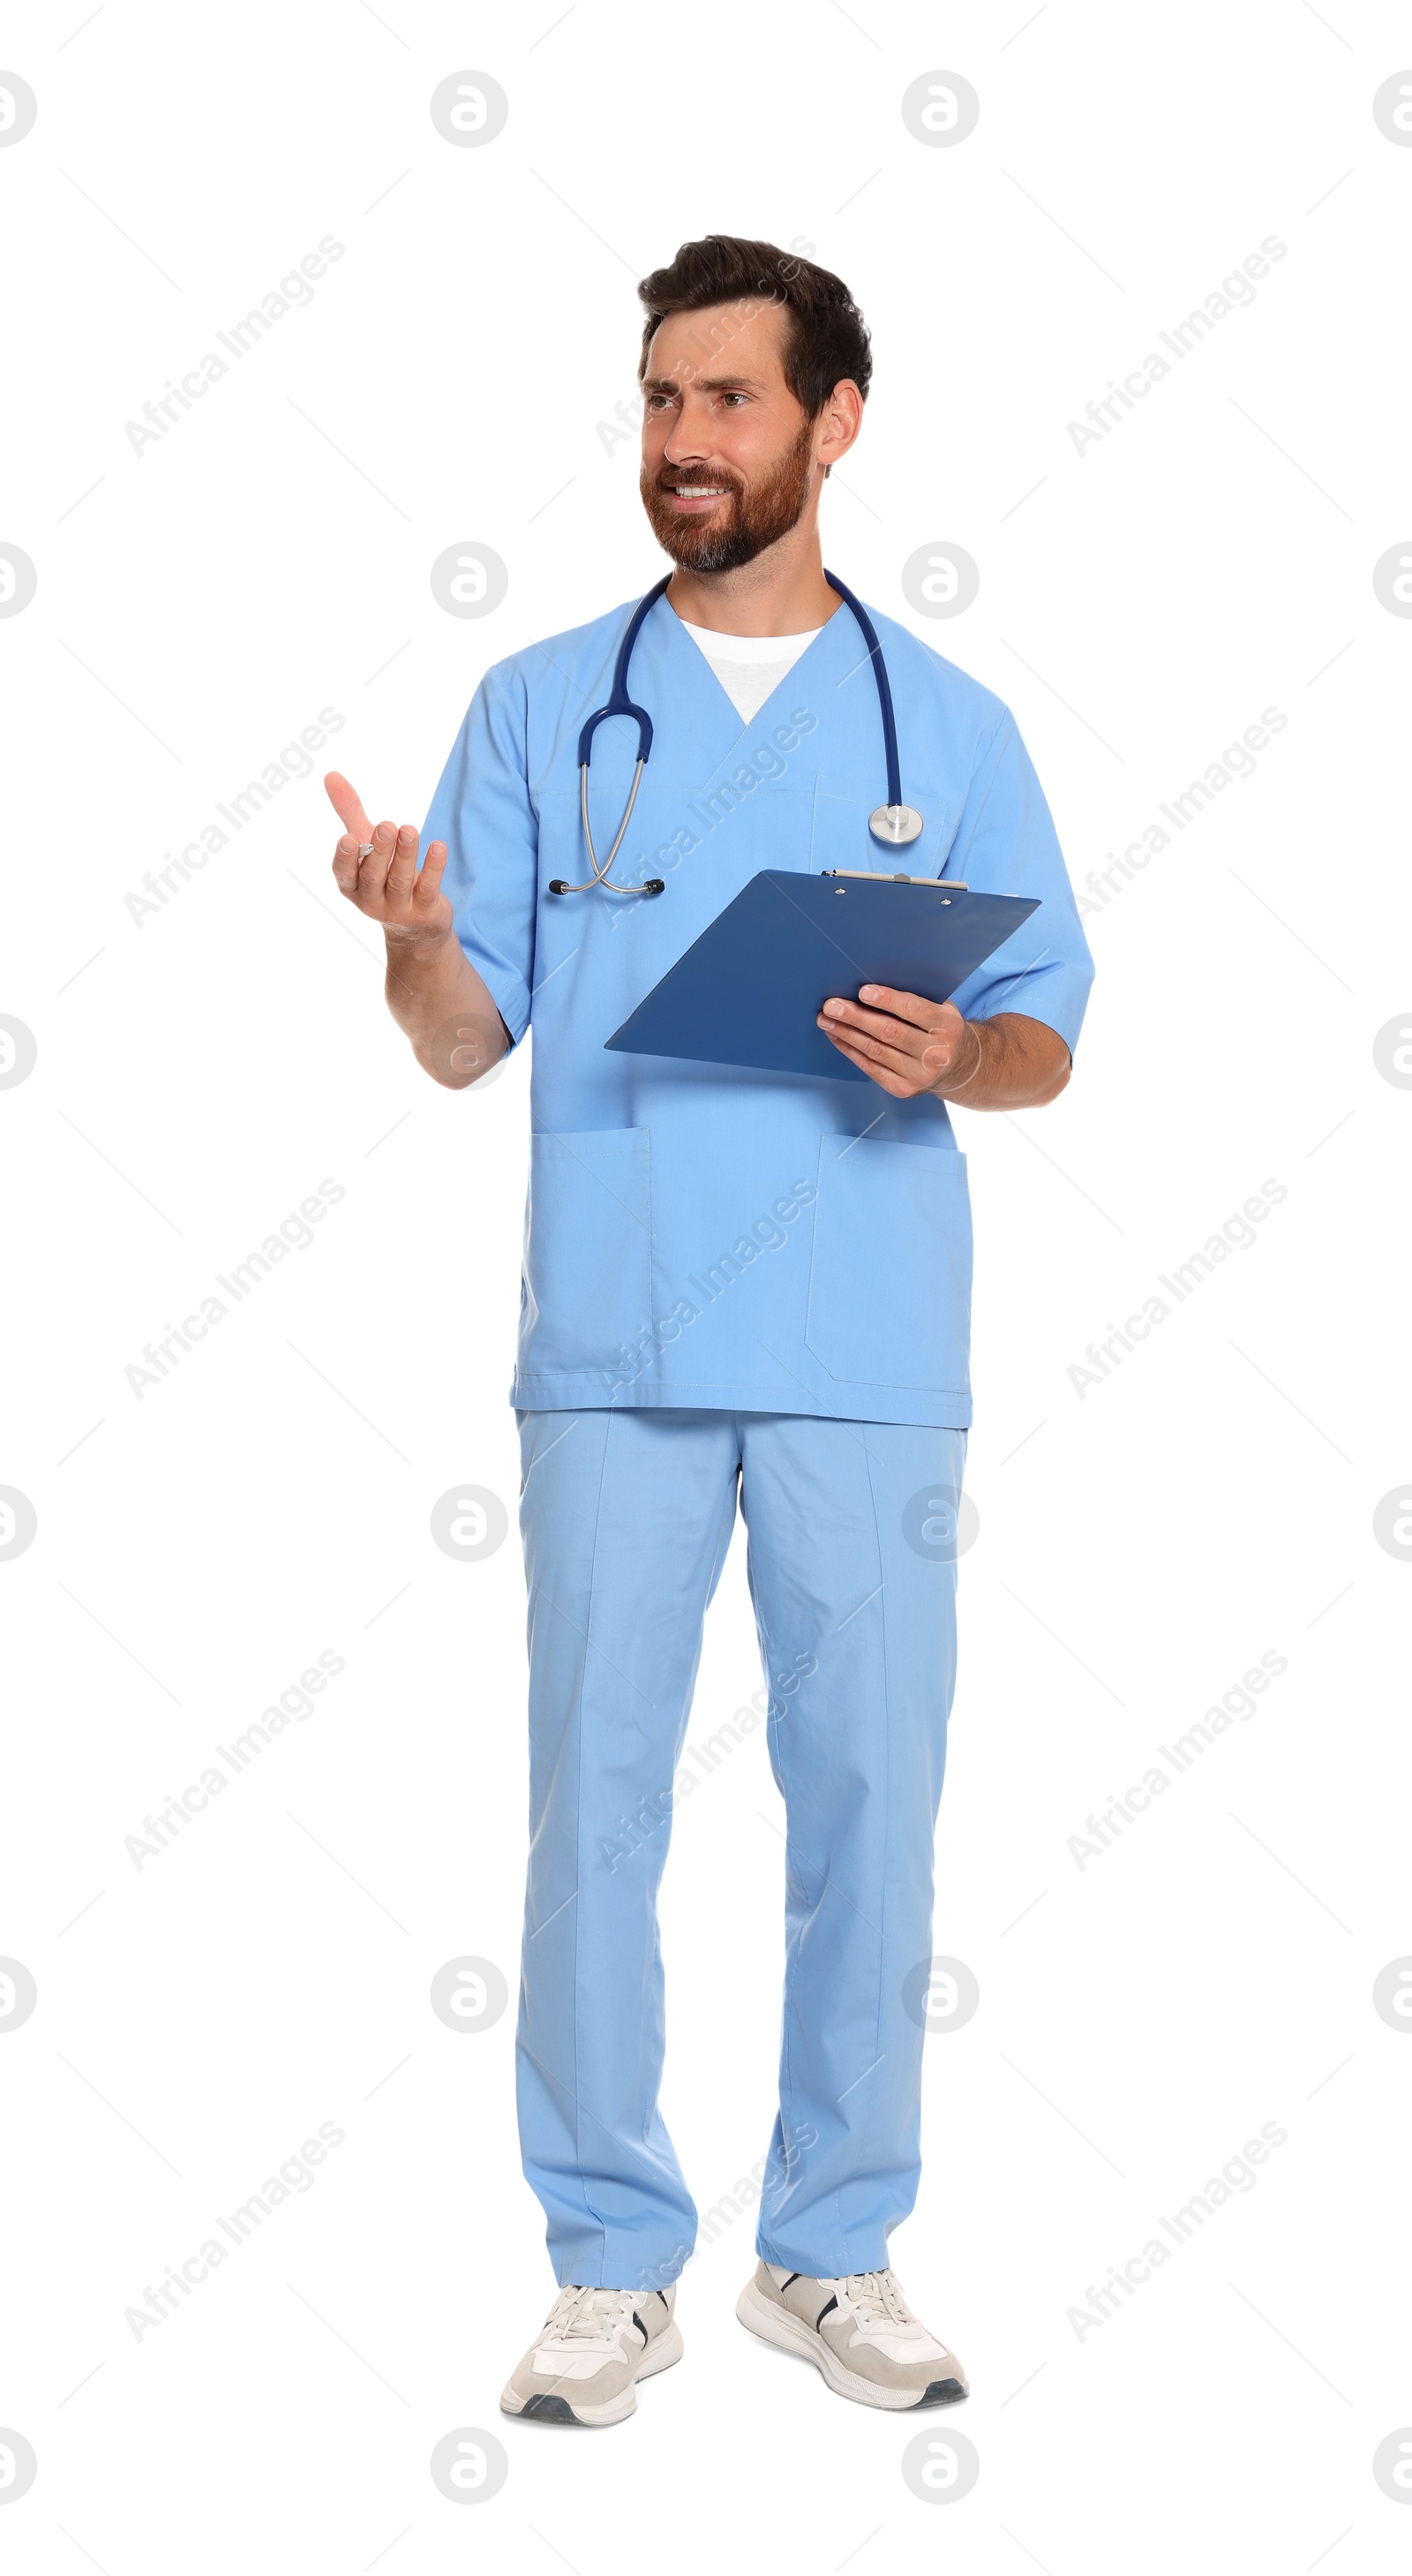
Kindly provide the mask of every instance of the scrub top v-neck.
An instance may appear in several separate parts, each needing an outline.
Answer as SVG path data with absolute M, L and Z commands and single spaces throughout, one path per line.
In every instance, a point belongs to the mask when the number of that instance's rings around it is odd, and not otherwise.
M 683 631 L 697 644 L 742 722 L 751 722 L 820 631 L 820 627 L 788 636 L 743 636 L 703 628 L 682 618 Z

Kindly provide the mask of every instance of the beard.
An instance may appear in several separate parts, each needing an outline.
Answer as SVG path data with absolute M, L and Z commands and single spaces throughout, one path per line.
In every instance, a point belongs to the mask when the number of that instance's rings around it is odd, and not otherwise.
M 805 507 L 812 479 L 811 449 L 813 424 L 806 422 L 790 448 L 752 482 L 732 469 L 720 468 L 688 478 L 682 470 L 663 465 L 654 473 L 644 466 L 640 480 L 641 498 L 658 542 L 680 568 L 702 574 L 725 572 L 742 567 L 795 527 Z M 689 478 L 724 487 L 725 499 L 706 517 L 680 517 L 671 506 L 670 487 Z

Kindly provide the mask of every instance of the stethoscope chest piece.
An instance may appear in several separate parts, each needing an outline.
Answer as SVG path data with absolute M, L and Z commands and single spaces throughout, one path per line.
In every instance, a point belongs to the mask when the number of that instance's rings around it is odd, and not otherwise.
M 869 815 L 869 830 L 876 840 L 891 847 L 903 846 L 917 840 L 924 828 L 923 817 L 914 808 L 898 803 L 878 807 Z

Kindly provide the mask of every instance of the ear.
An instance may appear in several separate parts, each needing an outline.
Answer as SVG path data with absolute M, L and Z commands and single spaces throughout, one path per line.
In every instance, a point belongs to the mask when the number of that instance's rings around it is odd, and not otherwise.
M 835 386 L 826 403 L 823 416 L 825 433 L 817 452 L 827 476 L 833 463 L 840 461 L 856 442 L 862 427 L 864 399 L 856 383 L 851 379 L 843 379 Z

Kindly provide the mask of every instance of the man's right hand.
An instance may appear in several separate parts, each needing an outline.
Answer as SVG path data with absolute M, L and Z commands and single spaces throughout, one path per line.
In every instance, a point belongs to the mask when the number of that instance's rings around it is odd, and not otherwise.
M 345 828 L 334 852 L 333 873 L 341 892 L 386 933 L 389 947 L 439 945 L 451 935 L 454 909 L 440 887 L 448 853 L 444 841 L 430 843 L 423 866 L 418 870 L 419 834 L 413 825 L 371 824 L 354 787 L 338 772 L 325 776 L 325 789 Z M 360 855 L 369 842 L 372 846 L 368 857 Z
M 337 772 L 326 775 L 325 788 L 345 828 L 334 853 L 333 872 L 340 891 L 383 931 L 387 950 L 385 994 L 391 1014 L 410 1040 L 419 1063 L 444 1087 L 464 1089 L 501 1062 L 511 1041 L 493 998 L 455 935 L 453 905 L 440 888 L 447 857 L 446 843 L 433 840 L 418 871 L 418 832 L 411 825 L 371 824 L 351 783 Z

